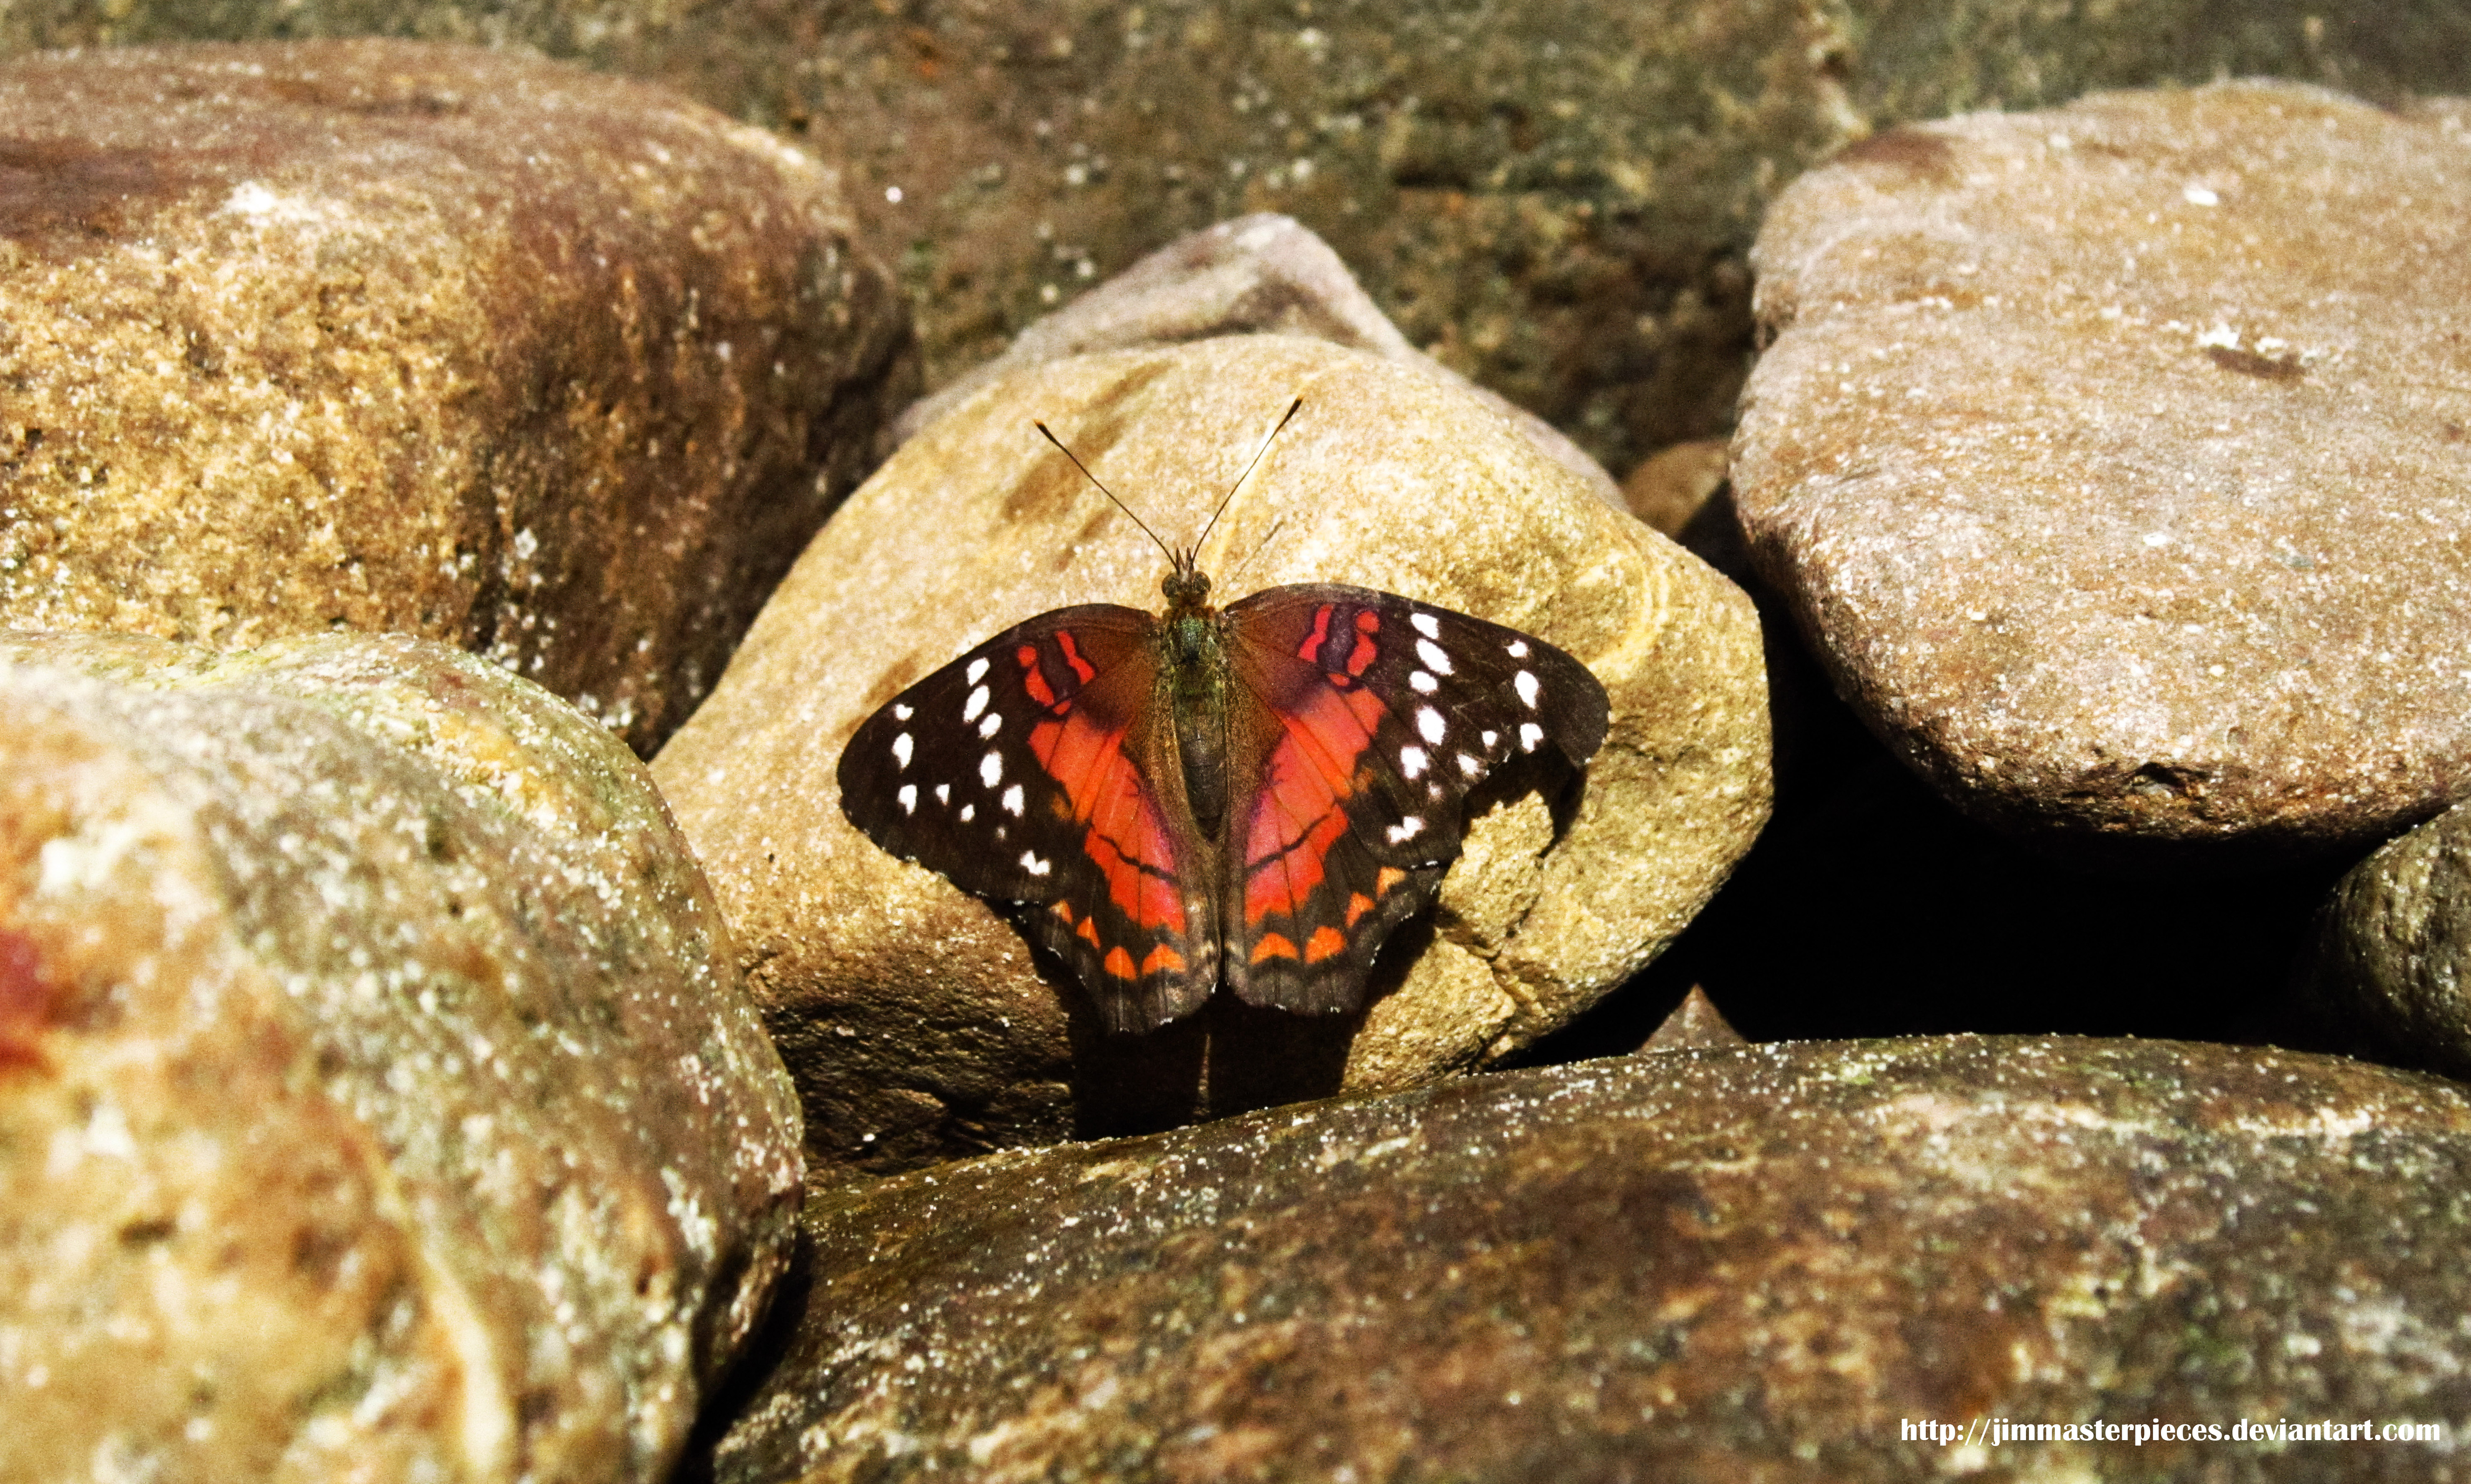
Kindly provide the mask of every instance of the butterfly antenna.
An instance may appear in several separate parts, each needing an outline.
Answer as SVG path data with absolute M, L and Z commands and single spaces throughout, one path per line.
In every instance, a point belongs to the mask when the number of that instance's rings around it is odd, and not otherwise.
M 1197 552 L 1235 495 L 1260 460 L 1273 441 L 1302 407 L 1302 397 L 1294 400 L 1239 475 L 1193 544 L 1193 550 Z
M 1069 459 L 1146 534 L 1161 547 L 1172 565 L 1178 562 L 1176 554 L 1126 504 L 1109 490 L 1066 445 L 1061 442 L 1043 421 L 1034 421 L 1034 427 Z
M 1241 573 L 1275 538 L 1285 518 L 1282 516 L 1263 536 L 1260 541 L 1236 563 L 1236 567 L 1227 573 L 1225 579 L 1232 590 L 1236 579 Z

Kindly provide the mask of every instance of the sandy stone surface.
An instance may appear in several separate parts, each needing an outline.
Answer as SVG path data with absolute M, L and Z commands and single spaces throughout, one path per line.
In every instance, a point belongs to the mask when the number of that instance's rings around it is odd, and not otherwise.
M 1500 413 L 1432 373 L 1308 339 L 1251 336 L 1052 363 L 993 384 L 909 441 L 816 539 L 756 626 L 715 696 L 656 760 L 655 773 L 714 878 L 769 1024 L 801 1083 L 814 1161 L 893 1169 L 1004 1143 L 1141 1126 L 1339 1090 L 1400 1086 L 1497 1059 L 1565 1021 L 1656 954 L 1710 895 L 1764 821 L 1768 797 L 1766 720 L 1756 625 L 1746 598 L 1696 559 L 1604 505 Z M 1224 599 L 1285 581 L 1334 579 L 1404 594 L 1536 633 L 1588 662 L 1612 695 L 1612 726 L 1573 815 L 1556 821 L 1541 772 L 1477 799 L 1465 854 L 1444 882 L 1436 914 L 1393 935 L 1374 975 L 1375 1004 L 1362 1020 L 1314 1021 L 1224 1003 L 1143 1038 L 1100 1035 L 1078 984 L 1050 978 L 994 908 L 877 848 L 842 819 L 833 784 L 837 752 L 859 721 L 910 682 L 999 629 L 1054 606 L 1100 601 L 1160 608 L 1161 553 L 1029 427 L 1045 418 L 1170 540 L 1189 540 L 1289 399 L 1305 403 L 1201 553 Z
M 329 628 L 413 631 L 491 655 L 650 748 L 699 700 L 798 545 L 882 454 L 882 422 L 907 401 L 906 321 L 887 277 L 854 249 L 835 175 L 778 141 L 665 90 L 510 53 L 374 41 L 45 54 L 0 65 L 0 627 L 126 630 L 228 648 Z
M 305 637 L 229 656 L 131 637 L 12 635 L 0 640 L 0 1478 L 653 1481 L 664 1477 L 708 1391 L 753 1327 L 788 1259 L 801 1171 L 795 1097 L 741 988 L 711 892 L 636 759 L 600 726 L 481 659 L 407 637 Z
M 2332 1031 L 2368 1056 L 2438 1071 L 2457 1078 L 2471 1077 L 2471 804 L 2464 803 L 2403 835 L 2367 858 L 2342 879 L 2320 912 L 2308 978 L 2312 1003 Z
M 2118 860 L 2247 863 L 2362 849 L 2439 810 L 2471 785 L 2471 348 L 2458 329 L 2471 303 L 2471 108 L 2449 100 L 2387 110 L 2307 87 L 2238 84 L 2095 98 L 2041 114 L 1966 117 L 1878 135 L 1793 185 L 1768 218 L 1755 253 L 1761 318 L 1775 336 L 1749 387 L 1734 453 L 1735 496 L 1753 554 L 1870 725 L 1961 808 L 2010 828 Z
M 1325 1102 L 1140 1140 L 1012 1153 L 817 1194 L 806 1211 L 813 1263 L 803 1329 L 717 1451 L 720 1484 L 912 1479 L 1163 1481 L 1321 1478 L 1909 1480 L 1926 1478 L 2444 1479 L 2459 1476 L 2455 1438 L 2471 1398 L 2460 1238 L 2471 1216 L 2471 1095 L 2441 1079 L 2297 1053 L 2170 1043 L 1964 1037 L 1682 1050 L 1471 1079 L 1384 1098 Z M 1904 1436 L 1901 1421 L 2312 1422 L 2438 1423 L 2439 1442 L 2045 1441 L 1952 1447 Z
M 1434 370 L 1509 415 L 1552 458 L 1593 487 L 1609 505 L 1621 506 L 1623 494 L 1602 466 L 1549 423 L 1448 369 L 1410 344 L 1371 299 L 1329 245 L 1290 217 L 1257 212 L 1182 237 L 1026 329 L 1004 350 L 907 409 L 896 421 L 896 432 L 905 438 L 993 381 L 1035 365 L 1081 354 L 1178 344 L 1223 335 L 1260 333 L 1305 335 Z

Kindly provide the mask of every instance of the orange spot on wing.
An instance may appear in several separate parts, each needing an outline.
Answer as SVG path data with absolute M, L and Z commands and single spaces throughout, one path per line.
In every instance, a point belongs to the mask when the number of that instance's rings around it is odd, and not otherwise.
M 1379 647 L 1374 635 L 1378 625 L 1377 619 L 1368 611 L 1359 615 L 1357 625 L 1359 636 L 1352 648 L 1347 664 L 1347 671 L 1351 676 L 1358 676 L 1378 657 Z
M 1109 951 L 1103 961 L 1103 967 L 1110 976 L 1129 979 L 1135 978 L 1135 965 L 1129 954 L 1121 946 Z
M 1082 684 L 1087 684 L 1094 674 L 1094 667 L 1079 654 L 1076 643 L 1069 629 L 1057 632 L 1058 646 L 1068 664 L 1074 671 Z
M 1250 962 L 1258 964 L 1274 957 L 1298 958 L 1298 952 L 1291 940 L 1278 933 L 1269 933 L 1261 937 L 1257 943 L 1250 956 Z
M 1055 702 L 1055 695 L 1046 680 L 1038 661 L 1038 653 L 1036 646 L 1025 644 L 1019 647 L 1016 652 L 1017 661 L 1024 672 L 1024 688 L 1040 706 L 1051 707 Z
M 1059 900 L 1051 905 L 1050 910 L 1069 924 L 1074 921 L 1074 916 L 1071 904 L 1067 901 Z
M 1346 945 L 1345 937 L 1334 929 L 1325 926 L 1316 930 L 1307 941 L 1305 951 L 1305 961 L 1308 963 L 1320 963 L 1344 952 Z
M 1386 895 L 1389 890 L 1406 880 L 1406 873 L 1397 868 L 1384 866 L 1380 868 L 1377 876 L 1376 889 L 1377 894 Z
M 1329 624 L 1332 611 L 1332 604 L 1323 604 L 1316 611 L 1313 627 L 1296 651 L 1298 658 L 1308 663 L 1312 661 L 1320 648 L 1327 640 Z
M 1187 962 L 1181 955 L 1164 943 L 1153 948 L 1141 962 L 1140 969 L 1142 976 L 1164 971 L 1169 972 L 1180 971 L 1187 967 Z
M 1100 944 L 1100 936 L 1095 928 L 1094 919 L 1084 918 L 1076 930 L 1076 934 L 1091 943 L 1094 948 Z
M 1351 893 L 1345 920 L 1347 928 L 1353 929 L 1362 917 L 1374 907 L 1375 904 L 1374 900 L 1359 893 Z

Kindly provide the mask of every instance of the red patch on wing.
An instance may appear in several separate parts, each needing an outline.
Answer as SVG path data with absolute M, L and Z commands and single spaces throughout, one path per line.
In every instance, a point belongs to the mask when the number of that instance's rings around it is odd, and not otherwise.
M 1386 708 L 1369 692 L 1314 689 L 1299 708 L 1280 715 L 1287 735 L 1274 747 L 1265 773 L 1265 789 L 1252 814 L 1247 840 L 1246 921 L 1256 925 L 1271 914 L 1294 915 L 1325 877 L 1324 856 L 1349 826 L 1341 802 L 1353 794 L 1355 765 L 1371 742 Z
M 1055 702 L 1054 695 L 1045 678 L 1038 661 L 1038 651 L 1035 646 L 1024 644 L 1016 650 L 1016 660 L 1024 671 L 1024 685 L 1028 694 L 1040 706 L 1051 708 Z
M 1346 665 L 1350 677 L 1358 677 L 1378 657 L 1379 646 L 1373 636 L 1378 632 L 1379 617 L 1369 609 L 1357 614 L 1355 624 L 1358 635 Z
M 1170 871 L 1174 861 L 1165 826 L 1142 793 L 1136 771 L 1122 753 L 1123 728 L 1106 730 L 1076 710 L 1059 720 L 1038 722 L 1030 731 L 1029 745 L 1042 766 L 1066 790 L 1073 818 L 1090 826 L 1081 847 L 1107 879 L 1110 898 L 1137 927 L 1182 934 L 1188 926 L 1182 899 L 1163 872 Z
M 1082 684 L 1087 684 L 1095 674 L 1094 667 L 1079 653 L 1078 647 L 1070 630 L 1058 630 L 1056 634 L 1057 643 L 1067 662 L 1076 674 Z
M 1334 605 L 1324 603 L 1316 610 L 1313 626 L 1296 651 L 1298 658 L 1308 663 L 1313 662 L 1321 647 L 1327 639 L 1329 624 Z

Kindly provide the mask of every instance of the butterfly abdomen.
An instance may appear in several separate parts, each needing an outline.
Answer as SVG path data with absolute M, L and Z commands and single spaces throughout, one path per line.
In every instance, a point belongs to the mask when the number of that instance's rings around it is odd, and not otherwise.
M 1221 838 L 1230 802 L 1227 723 L 1228 664 L 1221 619 L 1213 612 L 1173 613 L 1163 624 L 1167 662 L 1161 681 L 1168 695 L 1187 800 L 1199 833 L 1208 839 Z

